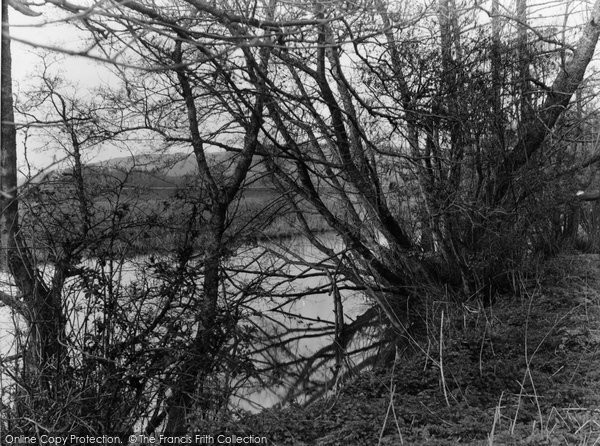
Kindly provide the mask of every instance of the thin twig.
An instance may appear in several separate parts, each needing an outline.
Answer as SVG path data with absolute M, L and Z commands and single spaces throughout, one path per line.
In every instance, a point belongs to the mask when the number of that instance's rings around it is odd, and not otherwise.
M 392 368 L 390 380 L 390 398 L 388 406 L 382 428 L 379 436 L 378 445 L 382 444 L 381 443 L 389 415 L 390 411 L 392 411 L 400 440 L 401 445 L 403 445 L 403 439 L 396 413 L 394 408 L 395 384 L 394 385 L 395 368 L 398 358 L 398 350 L 396 346 L 395 359 Z
M 443 391 L 446 403 L 449 408 L 450 405 L 446 387 L 446 382 L 444 373 L 443 362 L 443 330 L 444 312 L 443 309 L 441 313 L 440 326 L 439 351 L 439 367 L 441 378 Z
M 488 441 L 488 446 L 493 446 L 494 439 L 496 426 L 499 419 L 500 419 L 501 413 L 501 408 L 502 408 L 501 404 L 504 392 L 503 390 L 502 392 L 499 399 L 498 405 L 497 405 L 495 410 L 493 423 L 491 432 L 490 433 Z

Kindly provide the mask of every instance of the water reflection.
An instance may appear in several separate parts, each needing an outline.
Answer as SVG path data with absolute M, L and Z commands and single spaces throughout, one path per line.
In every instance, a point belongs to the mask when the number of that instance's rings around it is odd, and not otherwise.
M 266 274 L 268 278 L 259 283 L 260 289 L 248 298 L 246 302 L 249 318 L 245 323 L 255 324 L 275 339 L 265 336 L 265 345 L 256 345 L 255 363 L 263 365 L 272 360 L 290 361 L 294 358 L 308 358 L 334 341 L 334 302 L 331 281 L 337 279 L 325 271 L 325 263 L 332 262 L 305 237 L 293 237 L 282 239 L 262 240 L 254 246 L 242 246 L 226 263 L 226 269 L 230 270 L 224 288 L 224 299 L 242 299 L 240 290 L 247 290 L 249 284 Z M 267 389 L 259 381 L 251 382 L 232 402 L 247 410 L 255 411 L 280 402 L 294 378 L 292 373 L 290 380 L 273 381 Z M 126 287 L 138 280 L 152 287 L 151 281 L 147 277 L 150 260 L 148 255 L 125 261 L 114 271 L 108 271 L 109 266 L 88 261 L 86 267 L 105 275 L 119 287 Z M 70 334 L 89 332 L 84 326 L 95 319 L 94 310 L 86 306 L 89 301 L 81 289 L 67 282 L 65 309 L 69 316 Z M 0 353 L 3 357 L 14 352 L 15 321 L 9 309 L 0 307 Z M 366 303 L 361 293 L 346 289 L 339 283 L 346 323 L 365 311 Z M 325 233 L 318 236 L 320 243 L 338 253 L 344 248 L 340 239 L 334 235 Z M 325 379 L 331 365 L 329 361 L 311 377 Z M 277 350 L 270 349 L 268 343 L 281 342 L 282 346 Z M 47 267 L 45 273 L 47 277 L 52 274 L 52 267 Z M 303 364 L 292 367 L 297 375 Z M 153 302 L 145 302 L 148 310 Z M 233 302 L 223 302 L 227 305 Z

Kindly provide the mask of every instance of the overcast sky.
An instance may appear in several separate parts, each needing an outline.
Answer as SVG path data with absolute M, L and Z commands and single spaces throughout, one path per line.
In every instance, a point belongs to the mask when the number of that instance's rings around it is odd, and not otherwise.
M 36 45 L 63 48 L 78 51 L 86 48 L 86 33 L 60 20 L 69 15 L 56 9 L 42 8 L 43 15 L 39 17 L 29 17 L 10 9 L 11 34 L 17 39 L 24 40 L 31 44 L 23 44 L 16 40 L 12 43 L 14 92 L 18 95 L 36 82 L 36 73 L 40 72 L 41 61 L 39 55 L 46 51 Z M 67 82 L 82 92 L 99 85 L 108 84 L 115 79 L 104 64 L 82 57 L 56 54 L 52 57 L 59 61 L 55 69 L 60 70 Z M 540 17 L 545 17 L 544 22 L 562 25 L 562 15 L 568 5 L 571 13 L 570 21 L 572 25 L 582 24 L 581 12 L 592 6 L 584 1 L 568 2 L 564 0 L 530 0 L 529 5 L 530 19 L 534 21 Z M 36 167 L 40 168 L 48 165 L 58 158 L 55 152 L 34 150 L 37 141 L 28 141 L 28 160 Z M 116 156 L 124 156 L 123 152 L 105 147 L 101 152 L 91 153 L 87 158 L 104 159 Z M 507 15 L 514 8 L 514 1 L 504 1 Z M 19 144 L 20 166 L 23 166 L 23 142 L 21 137 Z
M 43 46 L 62 48 L 78 51 L 86 48 L 86 33 L 60 19 L 65 16 L 54 11 L 45 9 L 41 17 L 29 17 L 11 9 L 9 15 L 12 36 L 13 88 L 15 95 L 19 95 L 39 82 L 39 75 L 42 66 L 41 55 L 48 52 Z M 81 92 L 114 81 L 114 77 L 104 64 L 87 58 L 67 55 L 54 52 L 49 59 L 56 61 L 52 66 L 53 71 L 60 73 L 69 85 Z M 42 146 L 41 142 L 33 140 L 27 143 L 27 158 L 34 170 L 46 167 L 61 159 L 63 154 L 47 150 L 36 150 L 36 146 Z M 87 153 L 89 158 L 103 159 L 124 155 L 116 149 L 110 151 L 105 148 L 100 152 Z M 19 137 L 19 167 L 24 172 L 24 142 L 21 134 Z M 23 39 L 27 44 L 19 42 Z

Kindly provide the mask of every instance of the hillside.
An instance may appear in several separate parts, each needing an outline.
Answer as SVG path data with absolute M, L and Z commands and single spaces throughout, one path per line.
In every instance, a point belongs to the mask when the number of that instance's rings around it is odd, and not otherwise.
M 163 154 L 151 153 L 143 153 L 122 157 L 117 157 L 102 161 L 89 163 L 83 166 L 84 177 L 92 178 L 109 177 L 118 182 L 125 182 L 128 188 L 164 189 L 175 188 L 185 186 L 197 180 L 198 174 L 197 162 L 193 154 L 185 153 L 167 153 Z M 232 173 L 237 160 L 236 154 L 225 152 L 212 152 L 205 155 L 214 177 L 218 181 Z M 249 172 L 246 182 L 249 189 L 259 189 L 272 188 L 265 168 L 260 157 L 256 157 Z M 71 175 L 71 170 L 66 168 L 52 169 L 30 180 L 32 184 L 41 184 L 59 181 Z
M 184 239 L 189 223 L 182 215 L 189 215 L 195 205 L 208 200 L 193 155 L 179 154 L 148 154 L 110 159 L 105 161 L 84 165 L 82 169 L 86 203 L 92 216 L 93 235 L 104 240 L 111 234 L 115 237 L 125 239 L 133 254 L 138 254 L 162 250 Z M 256 157 L 244 184 L 228 211 L 228 226 L 225 238 L 235 244 L 266 238 L 281 238 L 298 235 L 303 229 L 297 221 L 284 191 L 275 188 L 260 157 Z M 38 177 L 21 190 L 23 199 L 36 211 L 37 218 L 32 220 L 31 233 L 44 234 L 53 240 L 62 240 L 62 235 L 69 233 L 77 237 L 82 218 L 78 180 L 72 169 L 54 169 Z M 236 165 L 235 153 L 207 153 L 213 178 L 218 182 L 227 181 Z M 307 211 L 304 216 L 306 223 L 314 232 L 328 231 L 329 226 L 318 214 Z M 197 240 L 198 247 L 202 246 L 202 237 Z M 117 223 L 111 218 L 113 214 L 118 216 Z M 52 223 L 41 228 L 40 222 Z M 197 225 L 202 228 L 201 218 Z
M 239 433 L 264 434 L 273 445 L 456 445 L 591 445 L 600 442 L 600 273 L 600 255 L 564 255 L 546 263 L 536 278 L 522 283 L 520 296 L 504 296 L 490 309 L 474 304 L 458 308 L 449 303 L 435 302 L 431 309 L 438 317 L 430 325 L 429 342 L 405 347 L 407 354 L 400 351 L 395 363 L 386 368 L 365 373 L 347 382 L 327 397 L 306 407 L 297 406 L 284 409 L 270 409 L 219 429 Z M 446 314 L 440 336 L 441 309 Z

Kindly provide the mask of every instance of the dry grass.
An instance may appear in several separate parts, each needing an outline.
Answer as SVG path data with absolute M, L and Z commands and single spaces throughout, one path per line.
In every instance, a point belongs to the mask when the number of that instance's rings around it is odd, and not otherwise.
M 559 257 L 545 264 L 539 275 L 530 281 L 521 281 L 520 296 L 503 296 L 493 307 L 485 308 L 474 303 L 467 306 L 442 302 L 436 309 L 437 328 L 431 330 L 432 336 L 421 351 L 436 352 L 434 360 L 423 353 L 401 357 L 389 368 L 368 372 L 342 388 L 333 405 L 328 401 L 318 402 L 309 407 L 267 411 L 234 423 L 235 431 L 265 432 L 272 444 L 285 445 L 396 445 L 400 444 L 421 445 L 600 445 L 600 273 L 600 255 L 570 255 Z M 446 315 L 446 323 L 440 316 L 443 309 Z

